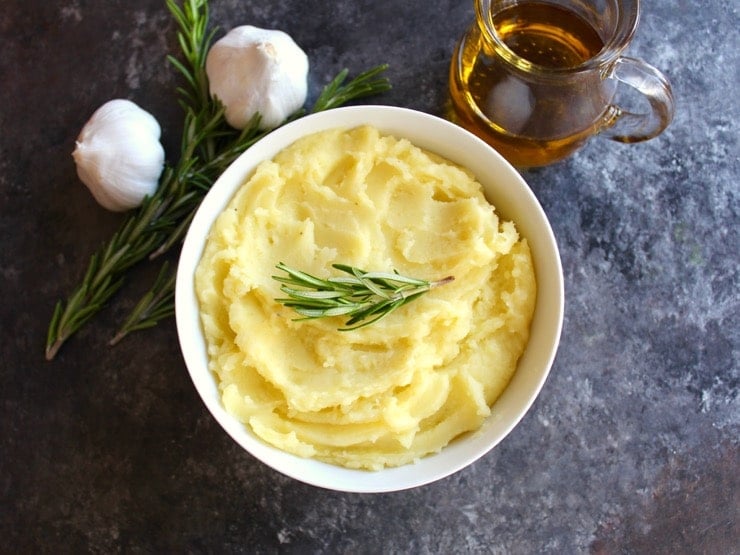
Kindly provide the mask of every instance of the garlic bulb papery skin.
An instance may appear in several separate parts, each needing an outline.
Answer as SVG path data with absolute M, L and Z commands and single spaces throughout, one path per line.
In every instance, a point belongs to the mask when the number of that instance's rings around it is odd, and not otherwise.
M 261 116 L 260 129 L 271 129 L 281 124 L 285 119 L 303 106 L 307 95 L 308 57 L 289 35 L 282 31 L 261 29 L 250 25 L 235 27 L 212 46 L 206 58 L 206 70 L 211 95 L 219 99 L 225 107 L 225 118 L 230 126 L 243 130 L 256 112 Z
M 112 211 L 121 212 L 139 206 L 145 197 L 153 195 L 158 186 L 159 179 L 164 167 L 164 148 L 160 142 L 161 128 L 155 117 L 130 100 L 116 99 L 103 104 L 92 116 L 80 132 L 73 155 L 76 164 L 78 176 L 91 192 L 99 204 Z

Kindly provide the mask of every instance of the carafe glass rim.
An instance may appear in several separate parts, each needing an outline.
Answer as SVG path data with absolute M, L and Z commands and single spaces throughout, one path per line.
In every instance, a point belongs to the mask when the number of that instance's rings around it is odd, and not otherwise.
M 583 73 L 597 70 L 601 71 L 612 66 L 632 40 L 639 22 L 640 0 L 614 0 L 617 11 L 617 21 L 615 30 L 609 37 L 605 37 L 604 45 L 601 51 L 578 66 L 563 68 L 554 68 L 542 66 L 529 61 L 517 54 L 506 45 L 496 31 L 491 13 L 491 4 L 496 3 L 501 3 L 501 0 L 475 0 L 475 6 L 477 23 L 484 34 L 484 39 L 492 42 L 505 60 L 512 65 L 519 67 L 526 67 L 527 72 L 544 76 L 549 75 L 562 75 Z M 522 0 L 549 4 L 548 0 Z M 509 2 L 511 5 L 524 2 Z

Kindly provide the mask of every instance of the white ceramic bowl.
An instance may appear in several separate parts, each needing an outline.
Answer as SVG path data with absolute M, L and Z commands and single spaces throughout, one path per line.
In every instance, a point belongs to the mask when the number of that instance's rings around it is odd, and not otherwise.
M 352 492 L 383 492 L 401 490 L 426 484 L 447 476 L 474 462 L 500 442 L 522 418 L 538 394 L 550 370 L 556 351 L 562 326 L 564 297 L 562 269 L 556 242 L 547 218 L 533 193 L 519 174 L 497 152 L 470 133 L 443 119 L 417 111 L 390 106 L 358 106 L 335 109 L 301 118 L 276 130 L 252 146 L 230 166 L 216 182 L 203 201 L 193 220 L 185 240 L 179 262 L 176 287 L 176 316 L 179 339 L 186 364 L 197 391 L 216 420 L 235 441 L 252 455 L 273 469 L 303 482 L 328 489 Z M 533 256 L 538 285 L 538 296 L 528 344 L 513 378 L 479 432 L 458 439 L 438 453 L 427 457 L 415 464 L 373 472 L 347 469 L 310 459 L 299 458 L 264 443 L 223 409 L 215 377 L 208 369 L 206 349 L 194 287 L 194 273 L 201 256 L 209 230 L 218 215 L 259 162 L 270 158 L 302 136 L 330 128 L 350 128 L 363 124 L 373 125 L 383 132 L 408 139 L 414 144 L 442 156 L 471 170 L 485 189 L 486 196 L 504 218 L 513 220 L 522 235 L 528 239 Z

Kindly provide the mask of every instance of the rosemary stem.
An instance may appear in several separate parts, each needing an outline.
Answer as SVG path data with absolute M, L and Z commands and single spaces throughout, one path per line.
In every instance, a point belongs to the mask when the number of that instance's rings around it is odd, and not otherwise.
M 173 166 L 167 166 L 160 179 L 160 187 L 142 206 L 127 217 L 119 231 L 92 256 L 82 281 L 65 302 L 60 300 L 55 306 L 47 334 L 45 353 L 47 360 L 53 359 L 63 344 L 95 315 L 123 285 L 126 271 L 145 259 L 158 257 L 179 242 L 202 198 L 219 175 L 244 151 L 269 132 L 258 130 L 259 115 L 242 131 L 231 129 L 225 121 L 223 105 L 210 98 L 205 60 L 216 29 L 208 30 L 209 13 L 207 0 L 184 0 L 180 6 L 173 0 L 166 0 L 166 5 L 178 26 L 177 40 L 181 50 L 182 60 L 168 55 L 168 60 L 184 79 L 186 85 L 177 89 L 185 113 L 179 161 Z M 346 69 L 325 88 L 312 111 L 325 110 L 361 97 L 382 92 L 391 87 L 386 78 L 380 77 L 386 66 L 379 66 L 361 74 L 346 84 Z M 174 280 L 162 280 L 152 286 L 156 309 L 135 311 L 123 327 L 131 329 L 141 329 L 174 312 Z

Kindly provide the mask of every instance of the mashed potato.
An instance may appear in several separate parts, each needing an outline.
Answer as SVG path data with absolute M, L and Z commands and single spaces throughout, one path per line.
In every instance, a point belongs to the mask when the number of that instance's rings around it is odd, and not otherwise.
M 258 167 L 214 224 L 195 277 L 211 370 L 216 374 L 226 409 L 268 443 L 295 454 L 349 467 L 373 470 L 406 464 L 438 451 L 460 435 L 479 428 L 510 379 L 527 342 L 537 289 L 528 245 L 511 222 L 500 221 L 472 175 L 458 166 L 368 126 L 349 130 L 327 130 L 302 139 Z M 372 271 L 398 271 L 404 275 L 433 281 L 452 275 L 455 281 L 436 288 L 372 325 L 351 331 L 337 331 L 346 321 L 340 317 L 296 322 L 297 314 L 274 300 L 283 295 L 273 277 L 278 262 L 324 278 L 337 273 L 330 265 L 339 262 Z

